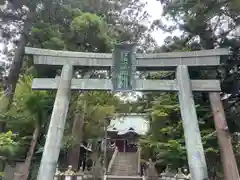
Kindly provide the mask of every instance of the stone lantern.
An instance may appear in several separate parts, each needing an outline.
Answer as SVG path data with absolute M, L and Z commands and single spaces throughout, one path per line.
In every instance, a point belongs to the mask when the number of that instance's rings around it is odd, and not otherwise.
M 58 168 L 58 166 L 57 164 L 55 175 L 54 180 L 59 180 L 61 178 L 59 177 L 63 175 L 64 174 L 60 172 Z
M 175 180 L 176 178 L 175 179 L 175 174 L 171 172 L 164 172 L 162 173 L 161 174 L 161 179 L 164 180 Z
M 158 177 L 157 170 L 156 172 L 155 166 L 155 162 L 152 161 L 152 159 L 149 159 L 148 164 L 148 166 L 146 170 L 146 174 L 147 180 L 156 180 Z
M 171 172 L 170 173 L 169 165 L 168 165 L 165 171 L 166 172 L 161 173 L 160 175 L 162 180 L 175 180 L 176 178 L 175 179 L 175 174 Z
M 69 165 L 67 171 L 66 170 L 64 174 L 65 176 L 65 180 L 72 180 L 72 175 L 73 177 L 75 173 L 74 172 L 72 169 L 72 167 L 73 166 Z
M 76 180 L 84 180 L 85 176 L 84 172 L 80 171 L 76 173 L 76 178 L 77 176 Z
M 186 175 L 186 179 L 191 179 L 191 175 L 186 168 L 185 170 L 184 168 L 184 174 Z
M 186 175 L 184 175 L 181 169 L 182 168 L 178 168 L 178 172 L 175 177 L 176 179 L 177 180 L 184 180 L 188 179 Z

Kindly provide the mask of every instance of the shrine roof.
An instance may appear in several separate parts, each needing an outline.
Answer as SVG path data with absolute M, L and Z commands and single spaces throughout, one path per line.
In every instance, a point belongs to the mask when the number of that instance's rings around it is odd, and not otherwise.
M 145 115 L 139 114 L 129 114 L 127 115 L 121 116 L 111 120 L 110 124 L 108 127 L 108 132 L 117 132 L 118 135 L 121 135 L 129 133 L 136 133 L 140 135 L 142 135 L 146 134 L 149 128 L 149 123 L 146 118 Z

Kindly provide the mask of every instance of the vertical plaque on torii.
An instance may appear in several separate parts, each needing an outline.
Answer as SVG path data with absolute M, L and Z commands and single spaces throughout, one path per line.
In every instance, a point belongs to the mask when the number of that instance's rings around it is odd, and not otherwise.
M 123 43 L 115 45 L 115 46 L 113 54 L 113 58 L 112 75 L 112 79 L 113 91 L 124 92 L 134 91 L 136 84 L 135 76 L 136 72 L 136 61 L 135 48 L 135 44 Z

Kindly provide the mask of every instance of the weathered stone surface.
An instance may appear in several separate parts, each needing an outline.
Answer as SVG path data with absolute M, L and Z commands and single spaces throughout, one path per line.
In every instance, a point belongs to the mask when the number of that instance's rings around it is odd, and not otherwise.
M 159 53 L 151 54 L 136 54 L 136 69 L 155 69 L 173 68 L 179 65 L 195 66 L 199 67 L 204 66 L 204 67 L 209 66 L 218 66 L 220 63 L 220 55 L 228 55 L 229 53 L 228 49 L 216 49 L 212 50 L 207 50 L 188 52 Z M 98 53 L 71 52 L 69 51 L 59 51 L 44 49 L 26 47 L 26 48 L 24 53 L 34 55 L 34 63 L 37 64 L 60 65 L 71 64 L 75 66 L 88 67 L 93 67 L 95 68 L 100 67 L 104 67 L 109 69 L 113 66 L 112 58 L 112 54 Z
M 113 164 L 112 169 L 110 173 L 110 175 L 119 176 L 137 176 L 138 169 L 137 158 L 137 153 L 128 153 L 118 152 L 118 153 Z
M 100 161 L 99 157 L 96 161 L 95 165 L 93 166 L 92 171 L 93 176 L 97 179 L 100 179 L 103 175 L 104 174 L 104 170 L 100 162 Z
M 148 163 L 148 166 L 146 170 L 146 175 L 145 175 L 147 180 L 156 180 L 158 178 L 158 174 L 155 167 L 155 162 L 154 162 L 150 159 Z
M 176 73 L 179 89 L 179 94 L 180 108 L 183 125 L 184 131 L 184 135 L 186 144 L 188 161 L 189 166 L 191 175 L 194 180 L 203 180 L 203 179 L 208 177 L 207 171 L 207 167 L 201 138 L 196 111 L 192 92 L 192 88 L 191 85 L 187 66 L 181 66 L 177 67 L 177 73 Z
M 62 70 L 61 78 L 59 83 L 55 101 L 49 126 L 49 127 L 42 157 L 38 175 L 37 180 L 52 180 L 54 177 L 60 151 L 61 146 L 62 144 L 62 140 L 68 109 L 70 98 L 70 94 L 71 82 L 73 71 L 73 67 L 70 65 L 65 65 Z
M 170 91 L 168 92 L 174 91 L 178 91 L 179 89 L 177 85 L 177 81 L 175 80 L 136 80 L 136 87 L 135 91 L 147 91 L 151 92 L 156 91 L 165 91 L 163 92 Z M 107 79 L 72 79 L 71 89 L 74 91 L 83 90 L 87 91 L 88 90 L 110 91 L 112 90 L 112 84 L 111 80 Z M 191 82 L 192 90 L 194 91 L 198 91 L 217 92 L 221 91 L 220 83 L 219 80 L 192 80 Z M 39 90 L 53 90 L 57 89 L 59 83 L 59 79 L 55 78 L 56 79 L 42 78 L 36 78 L 38 79 L 34 79 L 32 85 L 32 89 Z

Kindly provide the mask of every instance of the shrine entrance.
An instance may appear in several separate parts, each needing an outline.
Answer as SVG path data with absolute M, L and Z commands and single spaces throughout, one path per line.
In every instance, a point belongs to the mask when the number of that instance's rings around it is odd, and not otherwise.
M 126 137 L 119 137 L 115 139 L 116 138 L 111 138 L 111 141 L 115 142 L 115 144 L 118 148 L 118 151 L 121 152 L 137 152 L 137 144 L 138 138 L 130 137 L 124 136 Z
M 126 143 L 125 140 L 115 140 L 115 143 L 118 148 L 118 151 L 121 152 L 125 152 Z
M 110 142 L 115 142 L 115 144 L 118 148 L 119 153 L 120 152 L 137 152 L 138 148 L 138 141 L 141 136 L 146 134 L 147 133 L 149 128 L 149 124 L 144 114 L 137 114 L 132 113 L 128 114 L 124 114 L 119 117 L 112 119 L 108 128 L 107 131 L 108 138 L 112 141 Z
M 37 78 L 33 80 L 32 89 L 37 90 L 57 90 L 56 98 L 52 114 L 40 167 L 37 180 L 49 180 L 53 179 L 61 146 L 64 129 L 70 98 L 70 94 L 71 90 L 91 91 L 108 91 L 117 92 L 121 91 L 128 92 L 134 91 L 147 92 L 158 92 L 162 91 L 167 92 L 178 92 L 179 100 L 184 132 L 189 168 L 193 180 L 202 180 L 208 178 L 207 167 L 199 128 L 195 106 L 193 98 L 193 91 L 204 92 L 213 92 L 210 97 L 215 100 L 220 98 L 219 93 L 221 90 L 219 80 L 214 79 L 210 80 L 201 79 L 197 80 L 191 80 L 189 76 L 189 68 L 195 68 L 196 71 L 207 68 L 214 68 L 220 65 L 220 55 L 228 55 L 228 49 L 220 49 L 185 52 L 162 53 L 154 54 L 136 54 L 135 45 L 123 43 L 116 46 L 113 54 L 91 53 L 60 51 L 31 48 L 27 47 L 24 52 L 34 56 L 34 63 L 37 65 L 45 65 L 57 68 L 62 67 L 61 77 L 53 78 Z M 158 71 L 161 70 L 169 70 L 176 71 L 176 80 L 160 80 L 142 79 L 136 76 L 136 71 Z M 84 77 L 80 79 L 73 77 L 74 67 L 91 70 L 100 68 L 107 71 L 111 75 L 111 79 L 91 79 Z M 119 147 L 126 151 L 126 143 L 118 141 Z M 213 109 L 219 109 L 216 104 L 212 103 Z M 236 168 L 233 164 L 232 170 L 232 173 Z
M 131 143 L 131 141 L 129 140 L 117 140 L 115 141 L 116 143 L 117 148 L 118 146 L 118 151 L 121 152 L 137 152 L 137 144 L 135 143 Z

